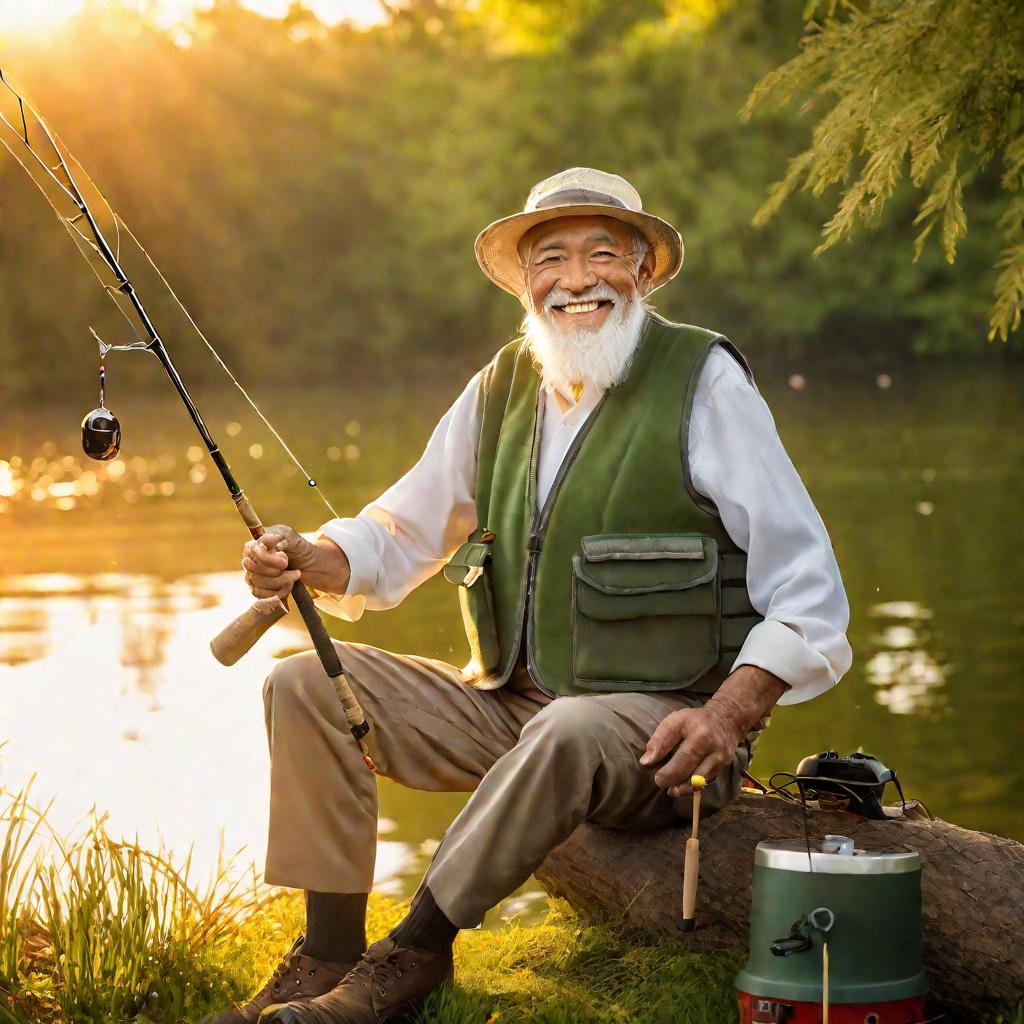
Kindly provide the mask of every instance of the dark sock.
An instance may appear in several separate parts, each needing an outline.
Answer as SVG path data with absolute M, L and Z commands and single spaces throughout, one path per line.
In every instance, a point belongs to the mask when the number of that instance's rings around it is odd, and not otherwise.
M 426 888 L 409 913 L 389 935 L 399 944 L 440 954 L 449 954 L 459 928 L 450 922 L 437 905 L 430 890 Z
M 368 893 L 329 893 L 306 891 L 306 933 L 299 952 L 318 960 L 330 963 L 355 964 L 366 950 L 365 917 Z

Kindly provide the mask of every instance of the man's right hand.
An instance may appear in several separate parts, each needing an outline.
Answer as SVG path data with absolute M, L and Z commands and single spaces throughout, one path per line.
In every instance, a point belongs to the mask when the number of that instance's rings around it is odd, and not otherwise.
M 249 541 L 244 547 L 242 562 L 247 585 L 254 596 L 260 599 L 278 597 L 283 603 L 299 578 L 318 591 L 335 594 L 345 594 L 349 579 L 349 563 L 342 549 L 328 538 L 320 537 L 315 543 L 308 540 L 292 528 L 284 525 L 276 525 L 268 528 L 261 538 Z

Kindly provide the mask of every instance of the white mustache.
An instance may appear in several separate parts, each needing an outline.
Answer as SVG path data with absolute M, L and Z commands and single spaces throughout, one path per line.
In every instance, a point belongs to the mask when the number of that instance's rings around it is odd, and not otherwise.
M 544 297 L 543 306 L 545 310 L 571 303 L 594 301 L 602 301 L 621 302 L 621 295 L 607 283 L 602 282 L 581 293 L 572 293 L 556 286 Z

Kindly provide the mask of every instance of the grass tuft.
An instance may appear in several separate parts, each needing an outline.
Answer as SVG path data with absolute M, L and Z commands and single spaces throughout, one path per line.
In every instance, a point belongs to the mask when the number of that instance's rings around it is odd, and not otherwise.
M 49 827 L 45 813 L 31 804 L 28 787 L 18 794 L 0 790 L 0 1023 L 59 1021 L 71 1024 L 128 1019 L 174 1021 L 204 1012 L 211 1004 L 242 994 L 239 986 L 249 984 L 247 972 L 226 970 L 249 922 L 274 916 L 261 914 L 271 895 L 252 874 L 241 874 L 223 857 L 210 883 L 198 890 L 190 880 L 190 856 L 178 867 L 165 850 L 155 852 L 110 837 L 103 818 L 93 816 L 66 838 Z

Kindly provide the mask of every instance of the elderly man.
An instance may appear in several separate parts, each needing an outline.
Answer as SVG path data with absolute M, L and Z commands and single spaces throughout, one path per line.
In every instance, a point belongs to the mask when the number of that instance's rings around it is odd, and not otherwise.
M 572 168 L 534 186 L 523 212 L 496 222 L 480 233 L 475 250 L 483 271 L 527 308 L 522 337 L 501 349 L 443 416 L 417 465 L 358 517 L 327 522 L 313 542 L 282 526 L 246 546 L 243 566 L 256 597 L 285 596 L 298 578 L 319 592 L 319 606 L 347 618 L 395 604 L 440 569 L 459 591 L 472 657 L 467 669 L 351 643 L 337 644 L 348 679 L 374 727 L 368 737 L 378 770 L 408 787 L 473 793 L 441 841 L 407 916 L 388 937 L 364 951 L 363 912 L 373 876 L 377 807 L 375 781 L 365 766 L 328 679 L 311 653 L 286 658 L 270 675 L 265 691 L 272 771 L 267 881 L 306 890 L 307 930 L 260 994 L 218 1020 L 365 1024 L 402 1017 L 452 975 L 452 940 L 530 876 L 549 852 L 585 820 L 635 832 L 665 827 L 686 814 L 687 780 L 696 772 L 709 779 L 703 806 L 717 810 L 735 795 L 754 740 L 775 704 L 805 701 L 832 687 L 849 667 L 848 606 L 826 530 L 785 451 L 742 355 L 723 336 L 702 328 L 673 324 L 654 314 L 644 300 L 679 271 L 684 247 L 674 227 L 643 211 L 639 195 L 623 178 L 588 168 Z

